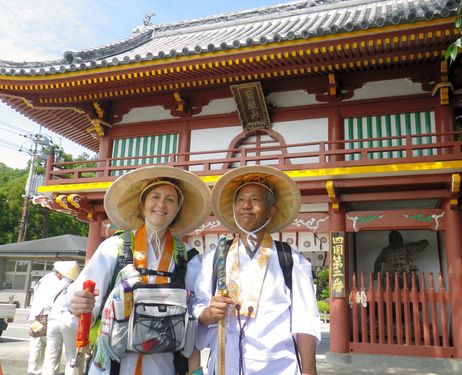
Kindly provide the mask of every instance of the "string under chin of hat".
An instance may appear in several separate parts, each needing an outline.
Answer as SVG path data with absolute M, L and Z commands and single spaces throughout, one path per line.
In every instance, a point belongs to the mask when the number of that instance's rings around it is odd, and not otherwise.
M 247 235 L 246 237 L 247 243 L 253 253 L 256 249 L 258 244 L 258 238 L 256 233 L 257 233 L 263 229 L 268 225 L 272 218 L 268 218 L 260 227 L 252 231 L 248 231 L 243 228 L 242 227 L 238 222 L 236 218 L 236 214 L 233 206 L 233 215 L 234 221 L 239 229 Z
M 170 223 L 163 227 L 159 228 L 157 228 L 152 225 L 145 219 L 145 225 L 148 230 L 149 235 L 148 233 L 149 239 L 151 242 L 154 238 L 154 240 L 156 247 L 158 251 L 160 255 L 161 248 L 161 244 L 159 236 L 159 233 L 167 228 Z

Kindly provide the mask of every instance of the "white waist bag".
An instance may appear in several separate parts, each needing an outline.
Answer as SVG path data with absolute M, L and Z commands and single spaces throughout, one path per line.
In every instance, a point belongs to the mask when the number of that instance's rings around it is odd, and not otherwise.
M 194 319 L 188 314 L 187 302 L 188 294 L 185 289 L 169 288 L 161 284 L 134 284 L 133 291 L 133 307 L 128 324 L 128 337 L 127 350 L 143 353 L 159 353 L 180 351 L 185 357 L 189 357 L 194 347 L 195 325 Z

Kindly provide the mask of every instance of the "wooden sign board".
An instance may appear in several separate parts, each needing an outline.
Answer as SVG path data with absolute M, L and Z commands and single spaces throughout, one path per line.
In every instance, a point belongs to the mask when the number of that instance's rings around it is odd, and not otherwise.
M 346 297 L 345 284 L 345 232 L 331 232 L 331 262 L 330 266 L 331 276 L 331 297 Z
M 250 130 L 258 128 L 270 128 L 271 124 L 268 113 L 265 99 L 260 82 L 249 83 L 236 85 L 232 85 L 231 88 L 232 93 L 237 105 L 239 117 L 244 130 Z

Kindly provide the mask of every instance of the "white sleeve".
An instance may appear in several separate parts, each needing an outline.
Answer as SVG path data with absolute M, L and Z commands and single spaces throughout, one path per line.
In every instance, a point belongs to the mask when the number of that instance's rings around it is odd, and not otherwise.
M 321 338 L 320 327 L 320 319 L 315 292 L 313 282 L 311 264 L 299 253 L 293 250 L 292 254 L 294 262 L 292 273 L 292 306 L 291 310 L 292 318 L 292 334 L 303 333 L 315 336 L 318 344 Z
M 199 276 L 202 266 L 200 256 L 202 255 L 198 254 L 188 261 L 187 265 L 187 269 L 185 277 L 185 286 L 187 290 L 194 291 L 195 284 L 198 276 Z
M 197 278 L 194 289 L 195 295 L 193 303 L 193 314 L 197 320 L 202 312 L 209 304 L 212 297 L 212 286 L 213 262 L 215 251 L 209 251 L 204 256 L 202 260 L 202 267 Z M 207 347 L 211 347 L 212 343 L 216 341 L 216 329 L 212 329 L 217 325 L 205 326 L 198 322 L 196 329 L 196 347 L 200 350 Z

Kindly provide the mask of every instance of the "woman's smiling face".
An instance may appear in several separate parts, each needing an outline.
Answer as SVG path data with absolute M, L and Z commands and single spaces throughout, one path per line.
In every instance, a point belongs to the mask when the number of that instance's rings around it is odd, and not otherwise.
M 141 209 L 144 217 L 152 227 L 160 229 L 166 228 L 173 220 L 177 214 L 179 202 L 179 198 L 177 190 L 172 186 L 168 184 L 157 185 L 152 189 L 146 193 L 145 192 L 143 200 L 141 203 Z

